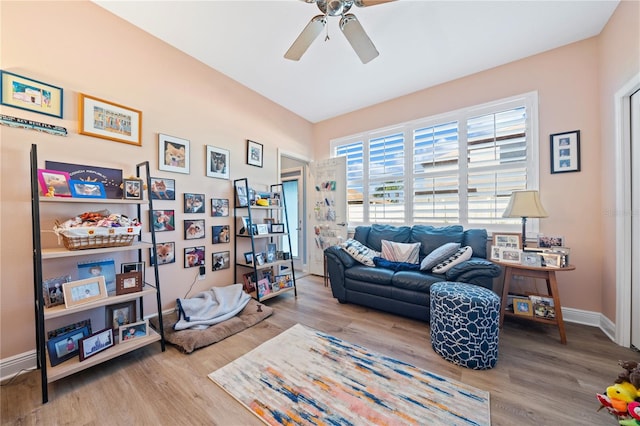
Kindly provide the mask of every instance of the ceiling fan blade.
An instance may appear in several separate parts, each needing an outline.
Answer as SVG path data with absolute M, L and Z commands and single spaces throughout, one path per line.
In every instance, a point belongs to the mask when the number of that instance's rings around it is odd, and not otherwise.
M 354 0 L 354 4 L 359 7 L 365 7 L 377 5 L 390 2 L 397 1 L 395 0 Z
M 363 64 L 365 64 L 377 57 L 379 53 L 373 43 L 370 39 L 357 19 L 354 14 L 345 14 L 340 21 L 340 28 L 356 53 L 359 57 Z
M 311 19 L 311 20 L 305 27 L 301 33 L 288 50 L 284 56 L 287 59 L 298 61 L 317 37 L 325 26 L 326 24 L 326 17 L 323 15 L 317 15 Z

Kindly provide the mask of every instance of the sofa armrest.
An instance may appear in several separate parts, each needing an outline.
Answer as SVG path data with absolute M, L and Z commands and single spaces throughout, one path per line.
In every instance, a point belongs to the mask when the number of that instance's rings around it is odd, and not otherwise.
M 353 266 L 357 262 L 338 245 L 326 248 L 324 252 L 326 259 L 327 270 L 332 291 L 333 297 L 337 299 L 341 304 L 346 302 L 345 274 L 345 270 Z
M 335 245 L 327 248 L 324 252 L 327 257 L 328 262 L 331 258 L 331 260 L 338 261 L 342 264 L 344 268 L 349 268 L 355 265 L 356 263 L 355 259 L 339 246 Z
M 476 257 L 473 257 L 468 260 L 457 265 L 445 272 L 445 277 L 450 281 L 472 282 L 472 278 L 487 278 L 492 279 L 499 276 L 502 272 L 501 267 L 485 259 Z

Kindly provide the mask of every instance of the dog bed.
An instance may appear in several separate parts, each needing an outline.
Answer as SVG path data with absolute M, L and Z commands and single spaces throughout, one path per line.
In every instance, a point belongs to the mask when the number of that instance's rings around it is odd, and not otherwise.
M 236 316 L 202 330 L 194 330 L 188 329 L 179 331 L 175 331 L 173 327 L 178 320 L 178 312 L 163 315 L 163 324 L 165 341 L 175 346 L 182 352 L 188 354 L 197 349 L 205 347 L 222 340 L 228 337 L 254 325 L 267 318 L 273 313 L 273 309 L 260 303 L 253 299 L 251 299 L 244 308 Z M 158 317 L 154 317 L 149 320 L 155 329 L 158 329 Z

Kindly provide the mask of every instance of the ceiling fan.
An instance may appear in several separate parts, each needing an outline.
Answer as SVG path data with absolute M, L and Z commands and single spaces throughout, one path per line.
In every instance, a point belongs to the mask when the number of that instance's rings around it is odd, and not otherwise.
M 347 39 L 362 62 L 365 64 L 377 57 L 379 53 L 354 14 L 348 12 L 354 4 L 359 7 L 365 7 L 389 2 L 395 0 L 301 0 L 307 3 L 315 3 L 323 14 L 314 16 L 291 46 L 284 56 L 287 59 L 298 61 L 317 37 L 326 25 L 328 16 L 341 16 L 339 27 Z

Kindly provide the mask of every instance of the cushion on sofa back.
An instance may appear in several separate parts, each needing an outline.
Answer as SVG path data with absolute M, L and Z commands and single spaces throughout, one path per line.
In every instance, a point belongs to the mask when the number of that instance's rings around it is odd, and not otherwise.
M 371 227 L 369 226 L 356 226 L 353 238 L 354 239 L 366 245 L 367 244 L 367 240 Z
M 464 229 L 461 225 L 455 225 L 440 227 L 436 227 L 428 225 L 414 225 L 411 230 L 410 242 L 421 242 L 420 254 L 421 252 L 421 258 L 429 254 L 438 247 L 450 242 L 462 244 Z
M 402 243 L 410 243 L 411 227 L 407 226 L 399 226 L 372 224 L 367 237 L 366 245 L 376 251 L 382 251 L 382 240 L 385 240 Z
M 463 237 L 462 246 L 470 246 L 473 251 L 473 257 L 483 258 L 487 259 L 487 233 L 486 229 L 467 229 L 464 233 Z

